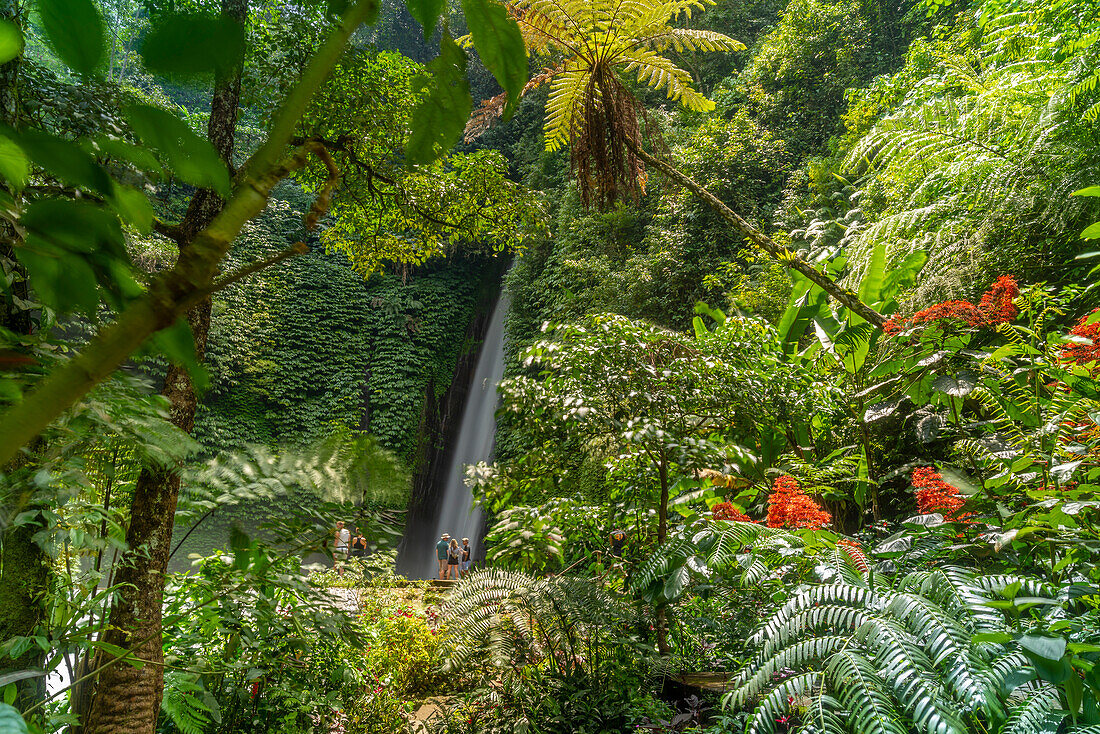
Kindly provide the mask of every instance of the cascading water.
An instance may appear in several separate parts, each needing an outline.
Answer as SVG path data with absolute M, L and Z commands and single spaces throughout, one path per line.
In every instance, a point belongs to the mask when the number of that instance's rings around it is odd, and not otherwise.
M 465 482 L 465 465 L 491 460 L 494 444 L 496 425 L 495 415 L 498 401 L 497 387 L 504 374 L 504 318 L 508 310 L 508 299 L 502 295 L 495 306 L 481 349 L 468 396 L 464 404 L 455 447 L 446 472 L 440 480 L 444 483 L 434 535 L 433 548 L 424 548 L 424 564 L 417 564 L 422 578 L 437 577 L 438 570 L 434 550 L 434 543 L 445 532 L 455 539 L 469 538 L 471 547 L 476 555 L 482 521 L 482 513 L 480 507 L 474 507 L 471 492 Z

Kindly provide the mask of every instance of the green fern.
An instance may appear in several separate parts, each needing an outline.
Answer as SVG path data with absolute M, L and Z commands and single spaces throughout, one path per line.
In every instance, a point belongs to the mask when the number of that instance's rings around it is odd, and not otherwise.
M 198 675 L 169 670 L 165 672 L 164 693 L 161 709 L 162 713 L 181 734 L 203 734 L 214 719 L 215 710 L 207 703 L 206 692 Z
M 489 569 L 471 574 L 460 582 L 444 601 L 442 611 L 446 632 L 442 647 L 447 653 L 445 668 L 460 670 L 482 670 L 501 679 L 506 686 L 520 686 L 524 679 L 521 671 L 528 665 L 545 666 L 551 671 L 565 675 L 582 675 L 597 678 L 604 672 L 601 666 L 612 656 L 608 648 L 609 639 L 625 637 L 623 631 L 636 621 L 636 613 L 626 599 L 596 582 L 579 578 L 554 576 L 542 578 L 519 572 Z
M 975 633 L 1007 631 L 1006 619 L 987 605 L 1010 587 L 1039 595 L 1054 591 L 1045 584 L 1006 576 L 977 576 L 962 568 L 942 567 L 910 573 L 888 585 L 863 579 L 813 586 L 801 590 L 762 624 L 750 641 L 757 647 L 756 657 L 740 674 L 722 703 L 735 709 L 753 705 L 748 731 L 775 731 L 774 722 L 797 697 L 810 699 L 805 723 L 818 732 L 964 734 L 978 727 L 1001 734 L 1035 734 L 1063 727 L 1069 718 L 1053 685 L 1034 680 L 1005 696 L 1006 682 L 1030 665 L 1015 643 L 974 642 Z M 794 670 L 793 677 L 774 685 L 775 675 Z M 1048 622 L 1060 617 L 1056 610 Z

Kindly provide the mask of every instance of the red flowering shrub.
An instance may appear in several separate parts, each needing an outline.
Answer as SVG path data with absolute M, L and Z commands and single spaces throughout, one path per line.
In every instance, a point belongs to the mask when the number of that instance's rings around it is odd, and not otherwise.
M 1069 343 L 1062 351 L 1062 357 L 1064 361 L 1080 365 L 1085 365 L 1091 363 L 1100 363 L 1100 321 L 1091 324 L 1087 323 L 1089 318 L 1100 311 L 1100 307 L 1080 319 L 1070 332 L 1072 336 L 1087 339 L 1091 343 Z M 1094 367 L 1094 371 L 1098 368 Z
M 711 508 L 712 514 L 712 519 L 717 520 L 745 522 L 753 522 L 750 518 L 739 511 L 735 506 L 728 502 L 722 502 L 715 505 Z
M 867 573 L 870 567 L 867 559 L 859 543 L 855 541 L 847 539 L 841 539 L 837 541 L 837 547 L 849 557 L 856 568 L 862 573 Z
M 911 477 L 911 484 L 914 490 L 919 512 L 924 514 L 933 513 L 943 514 L 945 518 L 960 519 L 950 517 L 964 505 L 965 501 L 958 493 L 957 489 L 943 480 L 941 475 L 932 467 L 919 467 L 913 470 Z
M 978 307 L 984 325 L 993 325 L 1012 322 L 1018 314 L 1018 309 L 1013 302 L 1019 294 L 1019 287 L 1014 277 L 1009 275 L 1001 275 L 993 284 L 980 300 Z
M 972 327 L 993 327 L 1001 323 L 1009 323 L 1017 317 L 1018 310 L 1013 301 L 1019 294 L 1019 288 L 1014 277 L 1010 275 L 1001 275 L 993 284 L 976 305 L 964 300 L 952 300 L 933 305 L 916 313 L 908 319 L 902 316 L 893 316 L 883 326 L 886 335 L 895 335 L 905 328 L 927 323 L 959 322 Z
M 767 527 L 810 528 L 819 528 L 831 522 L 831 515 L 825 511 L 811 498 L 802 491 L 798 483 L 794 478 L 784 475 L 775 480 L 773 491 L 768 500 Z

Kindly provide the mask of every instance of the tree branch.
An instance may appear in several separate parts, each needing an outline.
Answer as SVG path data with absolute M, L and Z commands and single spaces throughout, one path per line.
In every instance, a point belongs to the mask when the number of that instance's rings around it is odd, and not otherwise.
M 113 324 L 103 327 L 87 347 L 62 367 L 51 373 L 36 389 L 0 416 L 0 466 L 6 466 L 28 442 L 115 370 L 154 333 L 169 326 L 205 296 L 219 266 L 244 224 L 265 210 L 272 188 L 290 173 L 306 165 L 310 151 L 301 147 L 287 160 L 282 159 L 295 128 L 314 95 L 338 61 L 352 33 L 377 9 L 377 0 L 359 0 L 347 10 L 340 23 L 312 59 L 278 111 L 269 138 L 239 173 L 239 184 L 219 215 L 195 239 L 172 268 L 154 279 L 145 295 L 128 305 Z
M 855 292 L 841 286 L 798 255 L 773 241 L 738 215 L 707 189 L 669 163 L 650 154 L 634 141 L 626 138 L 627 147 L 643 161 L 701 198 L 724 219 L 735 227 L 747 239 L 786 266 L 799 272 L 837 301 L 880 330 L 886 322 L 886 318 L 861 301 Z

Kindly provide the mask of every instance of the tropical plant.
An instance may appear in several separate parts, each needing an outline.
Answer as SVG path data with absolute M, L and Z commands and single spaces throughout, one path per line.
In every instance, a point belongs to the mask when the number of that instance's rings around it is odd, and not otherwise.
M 794 711 L 802 723 L 824 732 L 966 732 L 977 726 L 996 732 L 1036 732 L 1061 725 L 1087 727 L 1098 721 L 1097 696 L 1100 690 L 1091 659 L 1093 647 L 1091 631 L 1078 638 L 1070 631 L 1083 629 L 1070 621 L 1080 591 L 1069 587 L 1058 591 L 1035 579 L 979 575 L 961 568 L 947 566 L 911 573 L 890 583 L 872 575 L 804 588 L 761 626 L 751 640 L 758 648 L 757 658 L 737 677 L 737 688 L 723 699 L 726 706 L 739 707 L 755 703 L 747 731 L 774 731 L 784 712 Z
M 638 637 L 631 632 L 638 619 L 629 601 L 595 581 L 566 576 L 536 577 L 519 572 L 489 569 L 475 572 L 461 581 L 443 603 L 441 617 L 445 630 L 443 641 L 447 669 L 474 671 L 481 680 L 501 679 L 507 692 L 516 692 L 529 683 L 537 668 L 564 678 L 585 679 L 593 689 L 608 680 L 620 666 L 631 667 L 646 655 Z
M 636 195 L 645 191 L 645 163 L 696 194 L 748 240 L 785 265 L 800 272 L 871 324 L 879 328 L 886 319 L 805 259 L 769 238 L 682 171 L 644 150 L 638 100 L 618 78 L 618 73 L 638 70 L 638 81 L 666 91 L 669 97 L 691 110 L 708 111 L 715 105 L 690 87 L 691 76 L 662 55 L 666 50 L 734 51 L 745 46 L 719 33 L 673 26 L 682 16 L 689 20 L 692 11 L 705 9 L 704 0 L 658 0 L 631 2 L 616 0 L 553 2 L 546 0 L 516 0 L 507 6 L 518 20 L 528 51 L 551 59 L 553 63 L 531 78 L 523 92 L 551 83 L 544 134 L 548 150 L 554 150 L 568 143 L 583 202 L 613 203 L 622 192 Z M 505 108 L 503 97 L 486 101 L 467 126 L 467 141 L 482 133 Z

